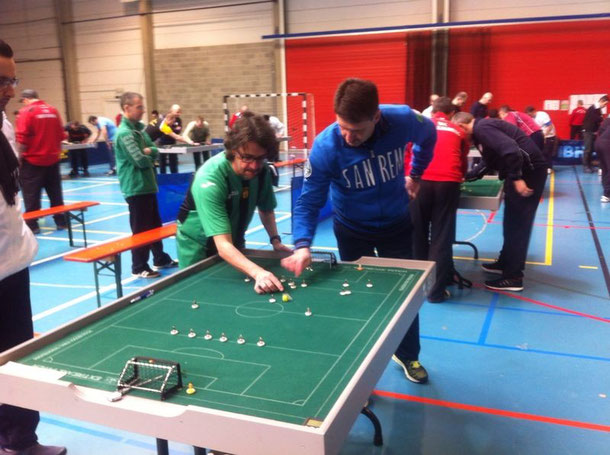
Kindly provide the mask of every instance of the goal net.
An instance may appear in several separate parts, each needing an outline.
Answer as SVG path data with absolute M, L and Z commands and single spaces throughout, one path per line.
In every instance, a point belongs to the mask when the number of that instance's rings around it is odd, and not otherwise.
M 241 94 L 231 94 L 223 96 L 223 103 L 225 127 L 225 131 L 228 131 L 231 117 L 245 105 L 248 106 L 248 110 L 260 115 L 267 115 L 275 117 L 284 125 L 280 147 L 280 160 L 286 160 L 294 158 L 306 158 L 315 138 L 315 125 L 314 102 L 313 94 L 297 92 L 289 93 Z

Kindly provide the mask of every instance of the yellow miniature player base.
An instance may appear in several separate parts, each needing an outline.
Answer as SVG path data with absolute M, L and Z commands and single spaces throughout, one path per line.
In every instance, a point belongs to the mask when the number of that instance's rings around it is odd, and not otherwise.
M 282 297 L 282 301 L 285 302 L 287 302 L 292 301 L 292 297 L 287 293 L 283 293 Z
M 356 270 L 361 271 L 364 269 L 362 265 L 360 264 L 358 264 L 356 268 Z
M 196 389 L 194 388 L 192 383 L 189 383 L 187 389 L 186 388 L 186 393 L 190 395 L 194 394 L 196 391 Z

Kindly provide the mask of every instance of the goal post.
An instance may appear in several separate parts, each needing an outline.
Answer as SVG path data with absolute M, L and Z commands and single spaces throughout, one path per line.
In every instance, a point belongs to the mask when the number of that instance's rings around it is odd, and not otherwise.
M 280 148 L 280 154 L 286 154 L 286 160 L 292 155 L 299 157 L 307 157 L 315 136 L 315 115 L 313 94 L 301 92 L 292 92 L 288 93 L 265 93 L 243 94 L 228 94 L 223 97 L 223 103 L 225 131 L 229 131 L 229 123 L 232 116 L 241 109 L 242 105 L 247 105 L 249 110 L 256 114 L 274 116 L 278 118 L 285 126 L 284 140 Z

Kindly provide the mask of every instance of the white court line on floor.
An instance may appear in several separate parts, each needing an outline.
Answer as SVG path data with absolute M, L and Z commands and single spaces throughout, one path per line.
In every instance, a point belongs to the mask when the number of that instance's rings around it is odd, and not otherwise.
M 80 186 L 75 188 L 65 189 L 63 189 L 63 193 L 67 193 L 71 192 L 80 191 L 84 189 L 94 188 L 99 187 L 112 185 L 115 183 L 113 182 L 107 182 L 103 183 L 99 183 L 91 185 L 84 186 Z
M 96 292 L 93 291 L 64 303 L 44 311 L 33 316 L 32 320 L 35 322 L 63 310 L 71 307 L 96 296 Z M 116 288 L 116 284 L 111 284 L 100 288 L 100 294 L 105 292 Z M 122 284 L 130 283 L 140 278 L 136 277 L 130 277 L 121 281 Z
M 247 235 L 261 230 L 264 229 L 264 225 L 260 224 L 260 225 L 246 231 L 245 234 Z M 283 216 L 276 219 L 276 223 L 278 223 L 291 217 L 291 215 L 289 214 L 284 216 Z
M 60 284 L 44 283 L 34 282 L 30 282 L 30 285 L 43 287 L 62 288 L 84 289 L 95 289 L 95 285 L 76 285 Z
M 69 242 L 70 239 L 68 237 L 64 238 L 58 237 L 51 237 L 50 234 L 52 233 L 46 233 L 42 235 L 44 236 L 37 236 L 37 239 L 59 241 L 65 242 Z M 98 244 L 103 242 L 100 240 L 94 240 L 88 239 L 87 242 L 93 244 Z M 74 238 L 74 241 L 80 242 L 83 240 L 80 238 Z M 66 254 L 71 252 L 72 251 L 68 251 Z

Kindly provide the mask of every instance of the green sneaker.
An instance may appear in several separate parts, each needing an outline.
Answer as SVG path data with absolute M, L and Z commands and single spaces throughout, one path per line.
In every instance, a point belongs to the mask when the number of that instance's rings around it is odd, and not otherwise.
M 406 378 L 414 383 L 418 383 L 422 384 L 428 382 L 428 374 L 425 368 L 416 360 L 406 360 L 404 361 L 395 355 L 393 355 L 392 360 L 403 368 Z

